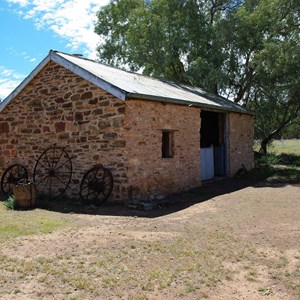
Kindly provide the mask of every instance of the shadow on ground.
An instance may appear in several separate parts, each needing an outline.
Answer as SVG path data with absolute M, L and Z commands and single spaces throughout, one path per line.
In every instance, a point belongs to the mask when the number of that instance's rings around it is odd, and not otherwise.
M 218 196 L 234 192 L 251 186 L 257 188 L 265 187 L 280 188 L 290 184 L 296 185 L 300 186 L 300 170 L 291 171 L 281 170 L 270 168 L 271 169 L 266 169 L 262 172 L 258 169 L 243 175 L 239 178 L 229 178 L 206 182 L 202 184 L 202 186 L 189 191 L 170 195 L 163 199 L 157 200 L 155 202 L 154 209 L 146 210 L 129 208 L 123 204 L 108 202 L 99 207 L 91 205 L 88 206 L 84 205 L 78 200 L 74 201 L 67 199 L 56 200 L 58 201 L 45 203 L 40 208 L 56 211 L 63 213 L 78 213 L 96 215 L 127 216 L 130 216 L 154 218 L 170 214 L 187 208 L 191 206 L 211 199 Z M 272 180 L 267 180 L 267 178 L 272 178 Z
M 122 203 L 108 202 L 98 207 L 93 205 L 84 205 L 77 199 L 71 199 L 61 198 L 54 201 L 38 201 L 38 208 L 63 213 L 67 213 L 115 216 L 129 216 L 149 218 L 155 218 L 170 214 L 187 208 L 191 206 L 211 199 L 218 196 L 230 193 L 249 187 L 260 188 L 265 187 L 280 188 L 290 184 L 295 185 L 300 187 L 300 169 L 290 170 L 275 168 L 266 168 L 262 169 L 256 169 L 237 178 L 226 178 L 202 183 L 202 186 L 189 191 L 170 195 L 163 199 L 151 201 L 153 209 L 144 209 L 130 208 Z

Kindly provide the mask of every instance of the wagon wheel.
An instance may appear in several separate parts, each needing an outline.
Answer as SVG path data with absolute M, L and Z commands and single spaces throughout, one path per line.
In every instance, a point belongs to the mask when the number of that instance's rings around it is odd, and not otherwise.
M 18 184 L 19 181 L 28 179 L 28 174 L 26 169 L 24 165 L 19 164 L 16 164 L 9 166 L 4 172 L 1 179 L 1 189 L 3 193 L 7 194 L 7 195 L 12 193 L 12 190 L 14 186 Z
M 65 192 L 69 185 L 71 180 L 72 174 L 72 164 L 71 159 L 64 147 L 59 147 L 55 144 L 45 150 L 44 150 L 38 159 L 35 166 L 34 170 L 33 179 L 35 183 L 37 190 L 40 194 L 45 195 L 50 201 L 59 197 Z
M 112 191 L 113 187 L 113 177 L 111 172 L 106 168 L 99 164 L 88 170 L 84 175 L 81 182 L 80 187 L 80 196 L 84 203 L 90 204 L 99 205 L 106 201 L 110 195 Z

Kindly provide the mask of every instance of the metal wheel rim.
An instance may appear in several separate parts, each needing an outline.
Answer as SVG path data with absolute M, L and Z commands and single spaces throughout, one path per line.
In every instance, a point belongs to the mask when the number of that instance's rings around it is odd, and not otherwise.
M 38 159 L 35 166 L 34 170 L 33 179 L 36 186 L 38 192 L 46 197 L 47 199 L 52 200 L 56 199 L 62 195 L 65 192 L 69 185 L 71 180 L 73 170 L 72 169 L 72 162 L 70 157 L 68 153 L 66 152 L 65 147 L 60 147 L 55 144 L 54 145 L 44 150 Z
M 4 194 L 8 195 L 12 193 L 12 190 L 15 185 L 20 181 L 24 179 L 24 180 L 28 180 L 28 173 L 26 167 L 20 164 L 15 164 L 10 166 L 4 171 L 4 172 L 1 178 L 1 189 Z
M 113 189 L 113 178 L 112 174 L 109 169 L 106 168 L 101 165 L 97 165 L 86 172 L 83 177 L 80 186 L 80 196 L 82 200 L 85 204 L 89 204 L 100 205 L 106 201 L 109 197 Z

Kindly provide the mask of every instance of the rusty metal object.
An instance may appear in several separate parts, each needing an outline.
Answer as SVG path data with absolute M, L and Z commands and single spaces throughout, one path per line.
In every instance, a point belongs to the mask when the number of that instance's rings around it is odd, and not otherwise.
M 1 179 L 1 189 L 4 194 L 8 195 L 12 193 L 13 187 L 17 185 L 20 181 L 24 180 L 28 180 L 28 173 L 26 167 L 20 164 L 14 164 L 10 166 L 4 171 L 4 172 Z
M 100 205 L 106 201 L 110 195 L 112 191 L 113 187 L 113 176 L 109 169 L 105 168 L 102 164 L 97 164 L 86 172 L 83 177 L 80 186 L 80 196 L 82 200 L 85 204 L 89 204 Z
M 48 200 L 52 200 L 58 198 L 65 192 L 68 187 L 70 183 L 73 171 L 72 168 L 72 162 L 70 157 L 66 150 L 66 147 L 60 147 L 55 144 L 50 147 L 44 150 L 38 159 L 34 168 L 33 179 L 39 194 L 46 196 Z

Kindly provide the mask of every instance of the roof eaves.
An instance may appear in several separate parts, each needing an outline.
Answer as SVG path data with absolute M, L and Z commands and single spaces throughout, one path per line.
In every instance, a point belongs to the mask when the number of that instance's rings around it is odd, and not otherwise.
M 0 103 L 0 112 L 20 93 L 27 85 L 42 69 L 50 60 L 50 54 L 48 54 L 37 66 L 18 86 Z
M 157 96 L 148 95 L 144 94 L 132 93 L 127 93 L 126 99 L 139 100 L 148 100 L 160 102 L 165 103 L 171 103 L 180 105 L 184 105 L 192 107 L 198 107 L 210 109 L 218 111 L 234 112 L 238 113 L 251 115 L 255 115 L 255 113 L 246 109 L 242 107 L 239 108 L 241 109 L 235 108 L 231 108 L 219 106 L 212 105 L 204 103 L 197 102 L 186 100 L 170 98 Z
M 64 67 L 70 71 L 90 82 L 111 94 L 121 100 L 125 100 L 126 98 L 126 91 L 123 90 L 113 85 L 108 82 L 103 80 L 97 76 L 91 73 L 83 68 L 72 62 L 59 55 L 59 52 L 58 52 L 51 50 L 50 52 L 51 60 Z

